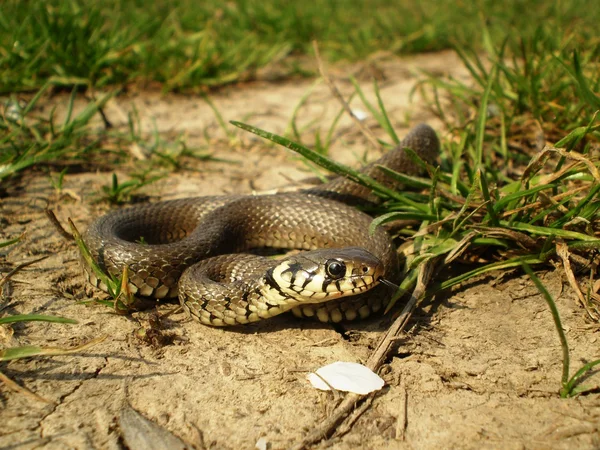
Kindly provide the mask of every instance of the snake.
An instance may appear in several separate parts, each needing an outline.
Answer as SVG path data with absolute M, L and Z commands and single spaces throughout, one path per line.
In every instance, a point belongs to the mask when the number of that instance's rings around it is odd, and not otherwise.
M 241 325 L 273 317 L 290 310 L 295 316 L 333 323 L 362 319 L 384 310 L 393 294 L 389 285 L 400 282 L 399 258 L 392 238 L 382 226 L 369 229 L 373 218 L 363 210 L 380 205 L 383 200 L 368 188 L 340 175 L 328 182 L 303 190 L 262 195 L 225 195 L 194 197 L 149 203 L 112 211 L 94 220 L 82 237 L 93 259 L 103 272 L 118 278 L 127 269 L 129 291 L 137 297 L 159 299 L 178 298 L 184 309 L 203 324 L 215 326 Z M 405 150 L 410 148 L 424 161 L 432 163 L 437 159 L 440 144 L 435 131 L 427 124 L 418 124 L 398 144 L 379 159 L 363 167 L 360 172 L 391 189 L 401 189 L 401 181 L 378 167 L 383 166 L 403 174 L 419 175 L 422 165 Z M 83 262 L 88 282 L 107 292 L 107 286 L 89 265 Z M 288 252 L 282 257 L 275 258 L 256 249 L 275 249 Z

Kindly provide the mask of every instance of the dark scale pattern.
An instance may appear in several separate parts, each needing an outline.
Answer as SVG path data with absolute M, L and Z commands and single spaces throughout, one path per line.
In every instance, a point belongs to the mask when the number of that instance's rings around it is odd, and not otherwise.
M 266 273 L 282 262 L 238 253 L 261 247 L 308 250 L 330 249 L 360 246 L 380 260 L 385 268 L 385 278 L 398 283 L 398 267 L 395 249 L 389 236 L 380 228 L 372 236 L 368 230 L 372 218 L 349 205 L 379 203 L 378 198 L 362 187 L 343 177 L 318 187 L 301 192 L 259 196 L 224 196 L 191 198 L 139 206 L 110 213 L 94 222 L 84 235 L 84 239 L 101 267 L 114 275 L 121 275 L 124 266 L 129 267 L 130 287 L 140 295 L 158 298 L 179 297 L 183 305 L 203 322 L 215 325 L 224 325 L 271 316 L 297 305 L 295 300 L 284 306 L 267 303 L 263 296 L 284 297 L 282 286 L 272 287 L 274 278 L 267 280 Z M 378 161 L 364 168 L 363 172 L 392 188 L 400 187 L 376 168 L 374 164 L 381 164 L 403 173 L 414 174 L 418 169 L 403 150 L 410 147 L 426 161 L 433 162 L 439 153 L 439 143 L 434 131 L 426 125 L 419 125 L 412 130 L 395 150 L 390 151 Z M 379 285 L 364 293 L 316 305 L 301 305 L 294 308 L 295 315 L 329 321 L 352 320 L 382 310 L 391 295 L 387 287 Z M 91 282 L 99 285 L 90 269 L 86 268 Z M 317 253 L 324 262 L 329 258 L 326 253 Z M 333 283 L 323 282 L 324 288 Z M 291 270 L 301 270 L 298 265 Z M 302 291 L 302 284 L 295 289 Z

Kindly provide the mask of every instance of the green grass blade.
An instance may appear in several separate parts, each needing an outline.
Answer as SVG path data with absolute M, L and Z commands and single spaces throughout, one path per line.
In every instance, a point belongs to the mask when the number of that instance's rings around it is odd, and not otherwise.
M 477 169 L 483 165 L 483 145 L 485 137 L 485 132 L 488 115 L 488 104 L 491 90 L 496 80 L 498 68 L 497 64 L 493 66 L 493 67 L 489 75 L 481 101 L 481 105 L 479 109 L 476 132 L 476 139 L 475 146 L 476 154 L 474 162 Z
M 376 193 L 384 197 L 390 198 L 402 203 L 417 207 L 423 210 L 427 209 L 427 205 L 420 205 L 407 199 L 406 197 L 393 190 L 386 187 L 380 183 L 356 170 L 336 162 L 308 148 L 293 142 L 283 137 L 237 121 L 230 121 L 233 125 L 276 143 L 296 152 L 320 166 L 330 171 L 348 178 L 355 182 L 372 189 Z
M 358 94 L 361 101 L 370 112 L 376 120 L 380 125 L 385 122 L 385 121 L 379 111 L 369 102 L 360 86 L 358 82 L 354 77 L 350 76 L 349 78 L 355 89 L 355 92 Z
M 408 292 L 413 289 L 417 281 L 418 275 L 418 270 L 414 269 L 409 271 L 404 277 L 398 289 L 391 299 L 384 312 L 386 314 L 390 311 L 397 301 Z
M 534 235 L 549 236 L 555 236 L 567 239 L 573 239 L 583 241 L 597 241 L 597 238 L 586 234 L 559 228 L 539 226 L 517 222 L 513 223 L 506 221 L 500 221 L 499 224 L 503 227 L 527 232 Z
M 220 127 L 224 132 L 228 139 L 231 141 L 234 137 L 233 133 L 229 129 L 221 113 L 214 103 L 210 99 L 207 95 L 203 93 L 202 96 L 203 99 L 208 105 L 211 109 Z
M 482 275 L 486 273 L 498 270 L 510 269 L 522 266 L 524 262 L 528 264 L 541 264 L 546 262 L 546 255 L 525 255 L 485 265 L 459 275 L 450 279 L 446 280 L 431 287 L 428 293 L 432 295 L 440 291 L 448 289 L 461 283 L 465 282 L 471 278 Z
M 600 99 L 589 87 L 587 81 L 584 76 L 582 70 L 577 50 L 573 51 L 573 58 L 574 76 L 578 83 L 580 91 L 583 97 L 587 103 L 591 105 L 594 109 L 599 110 L 600 108 Z
M 600 184 L 596 184 L 591 188 L 589 193 L 574 207 L 572 208 L 565 214 L 559 219 L 558 219 L 552 223 L 552 227 L 558 228 L 562 227 L 574 217 L 580 214 L 583 208 L 589 205 L 591 201 L 595 198 L 597 194 L 600 190 Z
M 419 212 L 397 211 L 384 214 L 373 219 L 370 225 L 369 231 L 372 235 L 377 227 L 390 222 L 398 220 L 422 221 L 433 221 L 437 219 L 437 216 L 431 214 L 427 214 Z
M 0 248 L 7 247 L 14 244 L 19 242 L 22 238 L 24 236 L 19 236 L 19 237 L 5 241 L 0 242 Z
M 378 101 L 379 109 L 381 112 L 381 118 L 382 122 L 381 125 L 392 139 L 395 145 L 399 144 L 400 140 L 397 135 L 390 121 L 383 101 L 381 97 L 378 84 L 376 80 L 374 80 L 374 89 L 376 97 Z
M 39 100 L 45 92 L 52 84 L 48 82 L 46 82 L 38 91 L 29 102 L 25 108 L 24 109 L 22 115 L 25 116 L 33 109 Z
M 393 170 L 385 166 L 377 165 L 376 167 L 383 172 L 392 179 L 399 182 L 404 186 L 409 187 L 415 189 L 430 189 L 432 186 L 431 180 L 413 176 L 408 175 Z
M 563 330 L 559 313 L 553 298 L 528 264 L 523 263 L 523 268 L 524 270 L 532 280 L 546 301 L 550 309 L 560 341 L 562 350 L 563 358 L 562 383 L 563 389 L 567 386 L 569 379 L 569 366 L 570 362 L 569 349 L 566 336 Z
M 289 124 L 286 128 L 285 135 L 289 135 L 289 131 L 291 128 L 293 136 L 296 141 L 301 143 L 301 133 L 298 128 L 297 121 L 301 108 L 306 104 L 309 98 L 313 93 L 316 87 L 320 85 L 324 81 L 320 78 L 313 82 L 305 92 L 297 103 L 292 112 L 291 117 Z M 344 110 L 342 107 L 342 114 Z
M 561 390 L 561 396 L 565 397 L 569 396 L 573 396 L 591 390 L 583 386 L 579 387 L 577 385 L 580 381 L 582 377 L 596 366 L 600 364 L 600 359 L 585 363 L 571 378 L 568 382 L 566 386 Z
M 325 151 L 329 151 L 333 137 L 335 131 L 340 120 L 343 116 L 345 112 L 345 108 L 341 106 L 328 130 L 325 141 L 324 146 Z M 353 99 L 354 93 L 353 93 L 348 100 L 348 103 Z
M 22 314 L 18 315 L 12 315 L 4 317 L 0 317 L 0 324 L 7 324 L 21 322 L 39 321 L 48 322 L 70 324 L 75 324 L 79 323 L 76 320 L 57 316 L 52 316 L 36 314 Z
M 600 130 L 600 126 L 593 126 L 597 118 L 599 111 L 596 111 L 593 115 L 587 126 L 578 127 L 573 130 L 566 136 L 557 142 L 555 145 L 558 148 L 564 147 L 568 149 L 571 149 L 581 141 L 587 134 Z
M 540 185 L 532 188 L 521 190 L 503 197 L 495 203 L 493 209 L 495 214 L 502 212 L 505 208 L 512 209 L 517 205 L 512 203 L 515 202 L 526 197 L 528 197 L 548 189 L 552 190 L 558 187 L 558 183 L 551 183 L 553 184 Z
M 106 285 L 110 295 L 114 298 L 118 297 L 120 293 L 120 284 L 119 280 L 115 280 L 105 274 L 94 260 L 90 252 L 81 235 L 73 222 L 69 218 L 69 225 L 73 236 L 78 247 L 85 262 L 94 272 L 94 273 L 102 283 Z
M 74 103 L 76 98 L 77 90 L 77 88 L 73 88 L 71 92 L 71 93 L 67 107 L 67 112 L 64 121 L 63 125 L 63 129 L 66 129 L 67 125 L 70 123 L 72 115 Z
M 48 347 L 43 347 L 35 345 L 30 345 L 18 347 L 7 348 L 0 351 L 0 361 L 8 361 L 18 359 L 40 356 L 56 356 L 77 353 L 87 349 L 105 340 L 108 336 L 102 336 L 86 343 L 72 348 Z

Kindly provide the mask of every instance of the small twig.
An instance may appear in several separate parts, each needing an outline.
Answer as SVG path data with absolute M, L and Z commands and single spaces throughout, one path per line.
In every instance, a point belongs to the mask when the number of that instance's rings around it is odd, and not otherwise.
M 399 414 L 397 418 L 396 429 L 395 435 L 396 439 L 401 441 L 405 441 L 406 435 L 406 431 L 408 423 L 408 393 L 405 386 L 404 381 L 402 381 L 400 386 L 401 394 L 401 401 L 399 405 Z
M 434 260 L 430 260 L 422 265 L 420 269 L 417 284 L 409 301 L 399 316 L 393 323 L 384 336 L 380 340 L 376 348 L 367 361 L 366 366 L 376 373 L 386 359 L 392 346 L 396 341 L 399 334 L 403 331 L 415 308 L 419 300 L 425 294 L 427 285 L 432 276 L 435 265 Z M 302 450 L 306 448 L 310 445 L 330 436 L 335 429 L 350 413 L 356 406 L 359 401 L 363 400 L 365 396 L 353 393 L 349 393 L 331 415 L 323 421 L 299 443 L 291 447 L 290 450 Z
M 316 426 L 311 433 L 305 436 L 303 440 L 289 449 L 290 450 L 302 450 L 306 448 L 310 445 L 328 437 L 335 428 L 340 424 L 356 405 L 364 396 L 359 394 L 349 393 L 331 415 L 320 423 L 320 425 Z
M 73 241 L 74 239 L 73 235 L 66 231 L 62 225 L 58 220 L 54 213 L 51 209 L 47 208 L 45 210 L 46 215 L 50 221 L 51 223 L 59 233 L 60 234 L 66 239 L 70 241 Z
M 416 307 L 417 303 L 425 293 L 427 285 L 432 276 L 435 266 L 434 260 L 430 260 L 420 267 L 417 283 L 409 301 L 402 311 L 399 317 L 393 323 L 379 343 L 377 347 L 367 361 L 366 366 L 376 373 L 388 356 L 388 352 L 398 336 L 404 329 L 413 312 Z
M 104 111 L 104 107 L 99 105 L 98 110 L 106 130 L 112 129 L 113 125 L 109 120 L 106 115 Z M 91 89 L 90 88 L 90 93 L 89 98 L 92 102 L 97 103 L 97 100 L 95 90 Z
M 104 113 L 104 108 L 101 107 L 97 109 L 99 113 L 105 126 L 105 130 L 106 128 L 107 130 L 113 128 L 113 126 L 111 122 L 108 119 L 105 112 Z
M 377 392 L 373 392 L 367 396 L 364 402 L 350 414 L 342 426 L 338 427 L 333 436 L 334 437 L 340 437 L 344 435 L 349 432 L 354 424 L 367 409 L 371 406 L 375 396 Z
M 319 70 L 321 76 L 328 86 L 333 94 L 344 108 L 361 132 L 374 148 L 381 150 L 383 149 L 376 137 L 366 125 L 362 122 L 359 119 L 354 113 L 347 102 L 345 100 L 340 92 L 324 69 L 323 62 L 320 55 L 316 39 L 313 43 L 313 47 Z
M 322 376 L 317 372 L 315 370 L 314 375 L 315 375 L 329 388 L 330 392 L 332 392 L 334 399 L 335 403 L 339 402 L 341 396 L 340 391 L 339 391 L 335 388 Z

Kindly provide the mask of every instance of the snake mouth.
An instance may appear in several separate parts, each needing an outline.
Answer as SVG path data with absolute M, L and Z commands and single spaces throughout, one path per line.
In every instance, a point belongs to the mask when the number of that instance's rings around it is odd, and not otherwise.
M 285 290 L 299 301 L 306 303 L 317 303 L 360 294 L 369 290 L 379 284 L 378 280 L 371 276 L 364 277 L 352 277 L 340 283 L 336 283 L 334 289 L 323 290 L 319 289 L 315 290 L 307 289 L 300 286 L 290 286 Z

